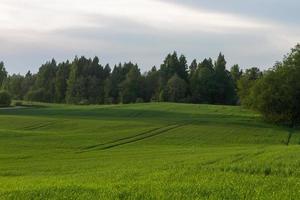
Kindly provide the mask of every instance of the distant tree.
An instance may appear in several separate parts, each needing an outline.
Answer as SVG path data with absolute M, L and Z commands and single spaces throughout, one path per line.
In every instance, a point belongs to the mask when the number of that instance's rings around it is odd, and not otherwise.
M 39 73 L 38 71 L 37 75 L 34 88 L 32 89 L 35 90 L 44 89 L 45 92 L 44 93 L 45 97 L 43 97 L 44 101 L 49 102 L 54 102 L 55 98 L 55 87 L 56 75 L 57 67 L 56 62 L 53 58 L 52 61 L 46 63 L 39 68 Z
M 188 82 L 188 67 L 186 57 L 183 55 L 182 54 L 179 58 L 179 63 L 178 70 L 177 68 L 175 74 L 176 74 L 182 79 L 187 82 Z
M 188 69 L 186 57 L 183 55 L 181 55 L 178 59 L 177 52 L 173 52 L 173 54 L 168 54 L 160 68 L 162 78 L 166 83 L 173 75 L 177 74 L 181 79 L 188 80 Z
M 103 67 L 99 63 L 98 57 L 94 57 L 93 59 L 86 59 L 84 56 L 80 58 L 75 58 L 71 66 L 69 77 L 67 84 L 68 85 L 66 95 L 66 99 L 67 103 L 74 103 L 76 104 L 84 102 L 92 104 L 96 104 L 103 103 L 105 97 L 104 84 L 107 77 Z
M 237 65 L 233 65 L 231 68 L 230 73 L 233 80 L 237 88 L 237 83 L 238 81 L 241 77 L 243 73 L 244 72 L 240 69 L 239 65 L 235 64 Z
M 104 90 L 104 84 L 106 77 L 106 73 L 105 75 L 104 68 L 99 64 L 99 60 L 98 57 L 95 57 L 92 61 L 92 62 L 89 68 L 88 73 L 87 84 L 86 82 L 88 94 L 87 98 L 89 102 L 90 103 L 95 104 L 99 104 L 104 102 L 105 95 Z
M 168 82 L 167 87 L 168 97 L 168 101 L 173 102 L 182 102 L 185 100 L 187 89 L 187 84 L 184 79 L 180 78 L 176 73 Z
M 158 91 L 160 101 L 166 101 L 168 98 L 168 94 L 166 86 L 170 78 L 172 78 L 176 73 L 179 78 L 180 78 L 188 82 L 188 69 L 186 57 L 182 54 L 178 59 L 177 53 L 173 51 L 173 54 L 168 54 L 163 63 L 160 67 L 159 72 L 160 76 L 159 81 L 159 87 Z
M 190 83 L 192 98 L 192 102 L 195 103 L 213 103 L 216 89 L 215 74 L 213 66 L 212 59 L 208 58 L 210 59 L 204 59 L 203 62 L 199 63 L 197 69 L 194 73 L 191 78 Z
M 31 101 L 36 101 L 81 104 L 125 103 L 159 101 L 181 101 L 197 103 L 230 104 L 234 102 L 236 90 L 235 82 L 238 78 L 239 70 L 237 65 L 233 67 L 231 73 L 226 70 L 226 62 L 224 57 L 221 53 L 218 59 L 213 66 L 212 59 L 206 59 L 199 65 L 195 59 L 188 67 L 186 57 L 183 55 L 178 56 L 176 52 L 167 55 L 159 69 L 153 68 L 149 71 L 141 74 L 140 70 L 137 65 L 130 62 L 116 65 L 112 70 L 108 64 L 103 67 L 99 62 L 98 57 L 91 58 L 77 57 L 72 61 L 58 63 L 54 60 L 47 62 L 40 67 L 37 74 L 33 74 L 29 72 L 25 75 L 15 75 L 7 76 L 3 63 L 0 63 L 3 82 L 1 87 L 9 91 L 14 99 L 27 99 Z M 178 89 L 185 88 L 184 97 L 178 98 L 175 84 L 173 80 L 177 80 L 186 86 Z
M 83 74 L 83 69 L 82 69 L 86 62 L 86 59 L 83 57 L 82 56 L 79 60 L 78 57 L 75 57 L 75 58 L 72 63 L 70 69 L 69 78 L 67 82 L 66 102 L 69 103 L 73 104 L 81 102 L 80 101 L 82 97 L 83 99 L 84 94 L 82 94 L 82 93 L 84 89 L 84 82 L 81 77 Z
M 195 58 L 190 65 L 189 68 L 189 74 L 191 78 L 196 71 L 198 66 L 197 60 Z
M 4 66 L 4 63 L 2 62 L 0 62 L 0 89 L 1 89 L 5 79 L 7 78 L 7 72 Z
M 300 54 L 300 45 L 298 45 L 292 49 L 290 53 L 286 56 L 282 62 L 276 64 L 274 68 L 265 73 L 265 75 L 255 83 L 250 92 L 251 100 L 254 102 L 250 105 L 261 113 L 267 120 L 278 123 L 283 123 L 287 124 L 291 127 L 295 127 L 300 121 Z
M 11 102 L 11 98 L 10 94 L 6 91 L 0 91 L 0 107 L 5 107 L 10 106 Z
M 28 71 L 25 76 L 22 84 L 22 99 L 24 99 L 26 95 L 34 86 L 36 79 L 36 75 L 33 74 L 29 71 Z
M 25 100 L 29 101 L 38 102 L 48 102 L 48 100 L 49 100 L 47 96 L 48 94 L 45 90 L 44 88 L 40 88 L 32 90 L 31 90 L 26 94 L 25 99 Z
M 67 87 L 68 86 L 67 82 L 69 77 L 71 66 L 68 61 L 66 62 L 65 62 L 58 64 L 55 81 L 55 102 L 62 103 L 63 103 L 66 101 L 66 97 Z
M 235 90 L 234 82 L 230 74 L 226 69 L 226 63 L 224 55 L 220 53 L 216 62 L 215 61 L 215 66 L 216 86 L 216 95 L 214 101 L 215 103 L 220 104 L 235 104 L 237 99 L 236 95 Z
M 121 99 L 122 103 L 126 103 L 124 104 L 131 103 L 135 103 L 137 99 L 137 98 L 141 98 L 141 76 L 140 71 L 137 65 L 133 65 L 130 70 L 126 76 L 126 79 L 120 84 L 121 92 L 120 90 Z
M 14 74 L 12 75 L 7 77 L 3 84 L 3 89 L 10 93 L 11 94 L 13 95 L 10 97 L 16 100 L 22 100 L 27 91 L 24 91 L 23 86 L 24 88 L 24 76 L 18 74 Z
M 144 99 L 146 102 L 153 101 L 158 101 L 159 99 L 159 80 L 160 76 L 159 71 L 158 72 L 155 66 L 150 70 L 150 71 L 145 74 L 144 87 Z
M 251 104 L 253 104 L 250 93 L 252 87 L 254 86 L 255 82 L 263 76 L 262 72 L 257 68 L 253 67 L 254 68 L 247 69 L 242 75 L 238 81 L 237 83 L 238 93 L 239 100 L 242 105 L 246 107 L 251 107 Z
M 136 66 L 132 63 L 130 62 L 128 63 L 120 64 L 115 66 L 112 71 L 109 77 L 106 79 L 105 84 L 105 97 L 106 101 L 108 100 L 112 103 L 120 103 L 121 101 L 121 85 L 126 78 L 127 73 L 132 69 L 130 68 L 134 68 Z
M 103 74 L 104 78 L 105 79 L 109 78 L 111 72 L 111 68 L 110 68 L 109 64 L 106 64 L 103 70 Z

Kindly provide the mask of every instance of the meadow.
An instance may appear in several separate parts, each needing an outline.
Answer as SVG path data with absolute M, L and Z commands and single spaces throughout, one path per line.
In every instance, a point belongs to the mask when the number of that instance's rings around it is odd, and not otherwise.
M 0 109 L 0 199 L 159 199 L 300 199 L 300 130 L 293 130 L 264 122 L 259 114 L 236 106 L 224 106 L 160 103 L 149 104 L 112 105 L 104 106 L 82 106 L 43 104 L 34 107 L 5 109 Z

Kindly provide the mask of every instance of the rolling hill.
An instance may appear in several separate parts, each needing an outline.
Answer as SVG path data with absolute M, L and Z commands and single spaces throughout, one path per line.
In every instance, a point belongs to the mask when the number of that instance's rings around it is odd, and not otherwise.
M 231 199 L 297 199 L 300 195 L 300 131 L 265 123 L 258 114 L 240 107 L 163 103 L 98 106 L 82 106 L 43 104 L 32 108 L 0 109 L 0 199 Z

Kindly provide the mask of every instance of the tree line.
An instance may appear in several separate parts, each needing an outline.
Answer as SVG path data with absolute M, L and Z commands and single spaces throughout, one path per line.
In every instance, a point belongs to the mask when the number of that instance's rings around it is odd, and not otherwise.
M 99 64 L 99 58 L 88 59 L 84 57 L 76 58 L 72 61 L 58 63 L 54 60 L 47 62 L 40 67 L 38 73 L 34 74 L 28 72 L 25 76 L 18 74 L 8 75 L 1 61 L 0 66 L 0 88 L 8 92 L 16 100 L 36 101 L 54 103 L 85 104 L 109 104 L 145 102 L 176 102 L 233 105 L 241 105 L 259 112 L 266 120 L 277 123 L 283 123 L 293 127 L 300 123 L 300 44 L 297 44 L 284 58 L 281 62 L 277 62 L 272 68 L 262 71 L 255 67 L 242 71 L 238 65 L 231 66 L 230 70 L 226 70 L 226 61 L 224 55 L 220 53 L 215 61 L 208 57 L 201 62 L 194 60 L 188 65 L 186 57 L 182 55 L 178 56 L 176 52 L 168 54 L 159 68 L 154 67 L 149 71 L 142 74 L 138 65 L 131 62 L 115 65 L 112 69 L 108 64 L 104 66 Z
M 138 65 L 131 62 L 115 65 L 112 69 L 108 64 L 104 66 L 100 64 L 98 57 L 91 58 L 79 57 L 75 57 L 73 61 L 68 61 L 57 63 L 54 59 L 42 65 L 36 74 L 32 74 L 30 71 L 25 75 L 16 74 L 8 75 L 2 62 L 0 65 L 0 85 L 3 90 L 7 91 L 12 95 L 13 99 L 54 103 L 87 104 L 110 104 L 144 102 L 178 102 L 195 103 L 224 104 L 233 105 L 238 102 L 237 91 L 237 82 L 242 72 L 236 64 L 230 71 L 226 70 L 226 63 L 224 55 L 220 54 L 215 62 L 211 58 L 205 59 L 199 63 L 194 59 L 189 66 L 184 55 L 179 56 L 175 52 L 166 56 L 159 68 L 152 67 L 150 71 L 142 73 Z

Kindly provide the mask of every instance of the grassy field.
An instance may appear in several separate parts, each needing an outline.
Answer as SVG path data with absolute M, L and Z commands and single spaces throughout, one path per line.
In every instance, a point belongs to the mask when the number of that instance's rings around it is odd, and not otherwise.
M 45 105 L 33 108 L 0 109 L 0 199 L 165 199 L 300 199 L 300 131 L 295 131 L 265 123 L 257 114 L 239 107 L 158 103 L 147 104 L 100 106 Z

